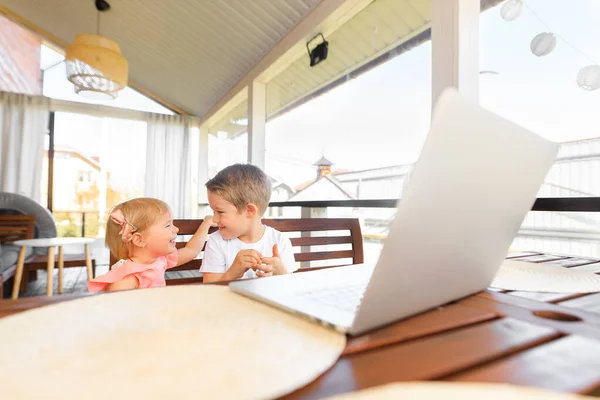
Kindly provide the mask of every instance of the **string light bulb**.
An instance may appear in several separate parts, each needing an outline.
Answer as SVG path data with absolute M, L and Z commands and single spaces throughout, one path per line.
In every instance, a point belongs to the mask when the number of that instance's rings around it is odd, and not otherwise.
M 596 90 L 600 88 L 600 65 L 590 65 L 581 69 L 578 73 L 577 78 L 577 82 L 578 86 L 584 90 L 588 91 L 592 91 Z
M 532 40 L 530 46 L 531 52 L 535 55 L 539 57 L 545 56 L 549 54 L 556 48 L 557 43 L 556 36 L 553 34 L 548 32 L 544 32 L 535 36 Z
M 517 19 L 521 15 L 523 8 L 523 0 L 507 0 L 504 4 L 501 9 L 501 16 L 504 20 L 509 21 L 513 21 Z

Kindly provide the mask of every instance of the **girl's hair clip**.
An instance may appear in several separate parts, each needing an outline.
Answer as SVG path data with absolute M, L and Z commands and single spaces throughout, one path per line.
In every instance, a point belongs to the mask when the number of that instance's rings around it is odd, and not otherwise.
M 131 241 L 132 235 L 137 229 L 134 225 L 127 221 L 123 213 L 120 209 L 115 209 L 110 215 L 110 219 L 121 227 L 119 234 L 121 235 L 123 242 L 127 243 Z

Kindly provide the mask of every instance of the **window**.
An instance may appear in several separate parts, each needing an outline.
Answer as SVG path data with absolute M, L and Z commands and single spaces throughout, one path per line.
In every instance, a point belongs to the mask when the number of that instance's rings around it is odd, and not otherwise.
M 237 163 L 248 163 L 247 150 L 247 144 L 248 136 L 246 132 L 233 136 L 224 131 L 220 131 L 209 135 L 209 152 L 208 156 L 209 168 L 209 177 L 213 177 L 222 169 L 230 165 Z
M 115 204 L 130 198 L 143 196 L 146 162 L 146 122 L 94 117 L 84 115 L 58 112 L 55 116 L 55 137 L 53 171 L 53 212 L 60 236 L 83 236 L 94 237 L 103 236 L 107 210 Z M 47 199 L 48 155 L 46 151 L 43 176 L 46 180 L 41 198 Z
M 230 165 L 237 163 L 248 163 L 248 110 L 247 93 L 241 93 L 242 100 L 237 105 L 218 121 L 208 128 L 209 134 L 209 152 L 208 156 L 209 172 L 209 177 L 212 177 L 222 169 Z

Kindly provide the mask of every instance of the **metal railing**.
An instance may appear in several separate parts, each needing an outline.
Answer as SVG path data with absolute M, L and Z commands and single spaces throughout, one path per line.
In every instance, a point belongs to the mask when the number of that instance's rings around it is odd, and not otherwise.
M 537 198 L 531 210 L 532 211 L 574 212 L 600 212 L 600 197 L 562 197 L 560 198 Z M 369 199 L 367 200 L 328 200 L 271 202 L 268 207 L 291 207 L 314 208 L 343 207 L 346 208 L 395 208 L 400 200 L 398 199 Z
M 95 237 L 98 235 L 99 219 L 99 210 L 54 210 L 53 214 L 58 231 L 58 236 L 66 236 L 75 237 L 79 235 L 82 237 Z M 86 232 L 86 223 L 88 230 L 90 232 Z M 78 218 L 72 216 L 77 214 Z M 68 223 L 64 224 L 66 220 Z
M 600 197 L 555 197 L 551 198 L 537 198 L 530 211 L 543 212 L 554 212 L 557 216 L 579 224 L 575 226 L 553 222 L 542 222 L 538 219 L 527 217 L 517 236 L 523 238 L 530 238 L 542 240 L 572 240 L 589 243 L 600 239 L 600 220 L 597 215 L 586 217 L 576 213 L 595 213 L 600 212 Z M 368 200 L 329 200 L 272 202 L 268 206 L 278 208 L 278 215 L 289 217 L 289 212 L 281 211 L 286 209 L 295 207 L 301 209 L 299 216 L 303 218 L 320 217 L 331 217 L 329 208 L 374 209 L 395 209 L 401 200 L 395 199 L 370 199 Z M 387 237 L 387 227 L 392 221 L 395 215 L 371 215 L 364 211 L 354 213 L 361 218 L 361 225 L 363 225 L 363 237 L 368 240 L 381 241 Z M 274 211 L 269 217 L 278 217 Z

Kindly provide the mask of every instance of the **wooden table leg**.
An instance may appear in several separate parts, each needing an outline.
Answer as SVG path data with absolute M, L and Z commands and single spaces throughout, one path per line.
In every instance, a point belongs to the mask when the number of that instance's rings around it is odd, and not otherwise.
M 47 291 L 46 293 L 48 297 L 52 296 L 53 290 L 53 271 L 55 260 L 55 250 L 54 246 L 48 248 L 47 272 L 48 275 L 47 280 Z
M 85 255 L 87 271 L 88 281 L 92 280 L 94 278 L 93 276 L 92 263 L 90 253 L 89 244 L 85 244 Z
M 23 272 L 26 246 L 21 246 L 18 258 L 16 270 L 14 278 L 13 286 L 12 299 L 17 299 L 19 294 L 20 286 L 22 278 Z
M 58 250 L 58 290 L 59 294 L 63 294 L 63 270 L 64 266 L 63 247 L 59 245 Z

